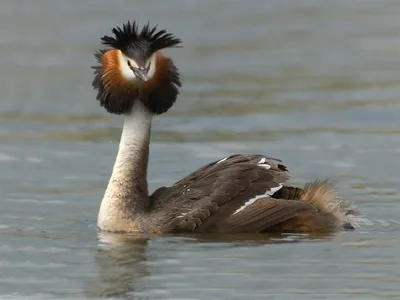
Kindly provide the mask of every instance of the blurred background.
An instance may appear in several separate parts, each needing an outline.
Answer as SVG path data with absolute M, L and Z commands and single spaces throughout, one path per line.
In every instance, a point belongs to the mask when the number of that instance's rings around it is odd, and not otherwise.
M 117 299 L 393 299 L 400 297 L 399 155 L 400 151 L 400 51 L 399 28 L 400 2 L 387 0 L 256 0 L 250 1 L 220 0 L 120 1 L 86 0 L 2 0 L 0 7 L 0 202 L 0 299 L 77 299 L 110 297 Z M 294 183 L 300 185 L 310 180 L 328 177 L 336 180 L 342 198 L 356 204 L 368 218 L 357 231 L 321 238 L 306 236 L 165 237 L 161 238 L 101 236 L 96 231 L 97 211 L 115 159 L 122 121 L 121 117 L 108 115 L 98 104 L 91 86 L 93 53 L 100 45 L 100 37 L 127 20 L 159 24 L 182 39 L 184 48 L 167 50 L 181 71 L 184 83 L 179 100 L 171 110 L 155 120 L 152 138 L 149 181 L 151 189 L 171 183 L 204 164 L 232 153 L 260 153 L 283 159 L 295 176 Z

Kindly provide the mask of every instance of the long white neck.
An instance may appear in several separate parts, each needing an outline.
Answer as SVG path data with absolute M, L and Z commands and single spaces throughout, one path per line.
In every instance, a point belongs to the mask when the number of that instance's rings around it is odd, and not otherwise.
M 152 120 L 152 115 L 144 106 L 141 101 L 136 101 L 130 114 L 125 117 L 118 152 L 111 176 L 101 204 L 98 216 L 98 227 L 103 230 L 114 231 L 125 231 L 128 227 L 132 225 L 139 214 L 143 214 L 149 208 L 149 200 L 147 180 L 147 173 L 149 150 L 150 135 Z

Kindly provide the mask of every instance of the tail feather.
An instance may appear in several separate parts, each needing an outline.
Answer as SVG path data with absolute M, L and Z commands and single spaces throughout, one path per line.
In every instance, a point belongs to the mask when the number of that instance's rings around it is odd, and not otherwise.
M 320 211 L 325 213 L 329 213 L 333 215 L 341 222 L 342 226 L 346 229 L 353 229 L 359 226 L 357 221 L 359 212 L 355 210 L 353 204 L 347 204 L 342 201 L 339 196 L 334 186 L 334 182 L 330 180 L 318 180 L 313 182 L 306 184 L 299 199 L 311 205 Z
M 307 232 L 334 232 L 340 230 L 350 230 L 359 227 L 358 222 L 362 221 L 359 212 L 354 209 L 353 204 L 347 204 L 341 200 L 334 186 L 334 182 L 329 180 L 318 180 L 307 184 L 302 188 L 285 186 L 269 197 L 260 198 L 250 205 L 238 213 L 230 216 L 224 221 L 218 229 L 222 231 L 241 232 L 300 232 L 298 233 Z

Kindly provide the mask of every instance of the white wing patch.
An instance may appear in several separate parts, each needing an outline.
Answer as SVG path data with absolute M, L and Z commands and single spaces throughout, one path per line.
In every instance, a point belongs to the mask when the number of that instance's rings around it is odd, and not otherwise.
M 227 157 L 224 158 L 216 162 L 216 164 L 222 163 L 223 162 L 227 160 L 229 158 Z
M 254 196 L 256 197 L 252 198 L 249 200 L 242 206 L 231 215 L 234 215 L 245 209 L 248 206 L 252 204 L 256 201 L 261 198 L 269 197 L 282 188 L 282 186 L 280 183 L 279 186 L 275 187 L 270 190 L 268 190 L 265 194 Z
M 266 163 L 266 158 L 262 158 L 258 163 L 258 166 L 261 167 L 268 169 L 272 168 L 271 167 L 270 165 Z
M 269 190 L 264 194 L 255 196 L 255 197 L 249 200 L 242 206 L 231 215 L 233 215 L 237 214 L 248 206 L 252 204 L 256 201 L 261 198 L 269 197 L 282 188 L 282 186 L 280 183 L 279 186 L 275 187 L 270 190 Z M 265 158 L 261 158 L 257 165 L 258 166 L 262 168 L 268 169 L 272 168 L 270 167 L 272 166 L 265 162 L 268 160 Z
M 181 218 L 185 217 L 188 213 L 187 211 L 187 213 L 183 213 L 180 215 L 175 218 Z

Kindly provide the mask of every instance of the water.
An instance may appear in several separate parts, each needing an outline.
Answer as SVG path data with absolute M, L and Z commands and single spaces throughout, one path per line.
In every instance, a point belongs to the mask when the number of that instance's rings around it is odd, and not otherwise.
M 118 299 L 398 299 L 400 276 L 399 172 L 400 166 L 400 100 L 400 55 L 398 38 L 400 5 L 397 1 L 316 0 L 260 1 L 107 1 L 3 0 L 0 12 L 0 188 L 1 192 L 0 229 L 0 299 L 77 299 L 110 297 Z M 158 23 L 183 39 L 185 48 L 168 51 L 182 72 L 185 84 L 180 99 L 170 112 L 156 119 L 152 141 L 150 175 L 150 189 L 173 182 L 201 165 L 233 153 L 263 153 L 283 159 L 295 176 L 295 185 L 323 176 L 336 179 L 342 197 L 351 202 L 355 201 L 370 220 L 361 229 L 326 237 L 298 236 L 206 236 L 126 237 L 97 234 L 95 222 L 98 209 L 115 156 L 121 119 L 106 114 L 98 105 L 91 87 L 93 58 L 91 53 L 98 47 L 100 36 L 109 32 L 110 27 L 130 19 Z

